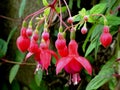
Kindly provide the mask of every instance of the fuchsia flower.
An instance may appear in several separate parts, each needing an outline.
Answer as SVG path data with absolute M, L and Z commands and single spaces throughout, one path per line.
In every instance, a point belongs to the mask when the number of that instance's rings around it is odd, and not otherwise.
M 104 26 L 103 31 L 103 32 L 100 37 L 100 41 L 102 45 L 106 48 L 107 47 L 111 44 L 112 40 L 112 36 L 109 32 L 109 27 L 108 26 Z
M 65 57 L 63 57 L 57 62 L 56 69 L 56 74 L 57 74 L 64 68 L 66 72 L 70 73 L 72 76 L 72 81 L 75 85 L 76 84 L 81 80 L 79 74 L 83 67 L 84 67 L 91 76 L 92 72 L 92 68 L 90 64 L 87 59 L 83 58 L 85 57 L 79 56 L 79 55 L 77 51 L 78 47 L 78 45 L 75 40 L 71 40 L 68 47 L 69 52 L 68 50 L 69 54 Z
M 58 52 L 61 57 L 64 57 L 68 55 L 68 50 L 66 45 L 66 41 L 63 36 L 61 32 L 60 34 L 59 32 L 58 37 L 55 43 L 55 47 L 56 47 Z
M 30 43 L 30 39 L 27 37 L 26 32 L 26 28 L 22 28 L 21 30 L 21 34 L 20 35 L 17 39 L 16 43 L 18 48 L 21 52 L 23 52 L 27 51 L 27 50 L 29 47 Z

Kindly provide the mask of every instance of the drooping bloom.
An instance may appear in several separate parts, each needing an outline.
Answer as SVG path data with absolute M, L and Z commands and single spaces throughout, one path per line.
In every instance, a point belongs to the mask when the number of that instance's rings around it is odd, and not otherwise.
M 21 30 L 21 34 L 20 35 L 17 39 L 16 43 L 18 48 L 21 52 L 23 52 L 27 51 L 27 50 L 29 47 L 30 43 L 30 39 L 27 37 L 26 32 L 26 28 L 22 28 Z
M 68 49 L 66 45 L 66 41 L 61 33 L 58 33 L 58 37 L 55 43 L 55 46 L 58 52 L 61 57 L 64 57 L 68 55 Z
M 109 27 L 108 26 L 104 26 L 103 31 L 103 32 L 100 37 L 100 41 L 102 45 L 106 48 L 107 47 L 111 44 L 112 40 L 112 36 L 109 32 Z
M 75 85 L 81 80 L 79 74 L 83 67 L 84 67 L 91 76 L 92 72 L 92 68 L 88 60 L 81 56 L 80 57 L 77 51 L 78 47 L 78 45 L 75 40 L 71 40 L 68 47 L 69 53 L 66 57 L 62 57 L 57 63 L 56 68 L 56 74 L 58 74 L 64 67 L 64 70 L 68 73 L 72 75 L 72 81 L 74 84 Z

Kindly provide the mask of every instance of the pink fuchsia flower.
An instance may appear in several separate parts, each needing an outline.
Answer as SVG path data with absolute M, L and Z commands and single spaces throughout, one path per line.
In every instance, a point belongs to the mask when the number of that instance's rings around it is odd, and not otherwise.
M 75 85 L 76 84 L 81 80 L 79 74 L 83 67 L 84 67 L 91 76 L 92 72 L 92 68 L 88 60 L 81 56 L 80 57 L 77 51 L 78 47 L 78 45 L 75 40 L 71 40 L 68 47 L 69 52 L 68 56 L 64 57 L 63 57 L 57 62 L 56 69 L 56 74 L 57 74 L 64 68 L 65 71 L 72 75 L 72 81 Z
M 61 57 L 64 57 L 68 55 L 68 49 L 66 45 L 66 41 L 63 36 L 62 33 L 58 33 L 58 35 L 57 39 L 55 43 L 55 46 L 58 52 Z
M 23 52 L 27 51 L 27 50 L 29 47 L 30 43 L 30 39 L 27 37 L 26 32 L 26 28 L 22 28 L 21 30 L 21 34 L 20 35 L 17 39 L 16 43 L 18 48 L 21 52 Z
M 58 59 L 57 54 L 53 51 L 49 49 L 49 48 L 46 42 L 41 42 L 40 47 L 40 52 L 41 50 L 40 55 L 40 57 L 42 68 L 46 70 L 46 72 L 49 66 L 50 66 L 52 54 L 54 56 L 57 61 Z
M 100 37 L 100 41 L 102 45 L 106 48 L 107 47 L 111 44 L 112 40 L 112 36 L 109 32 L 109 27 L 108 26 L 104 26 L 103 31 L 103 32 Z

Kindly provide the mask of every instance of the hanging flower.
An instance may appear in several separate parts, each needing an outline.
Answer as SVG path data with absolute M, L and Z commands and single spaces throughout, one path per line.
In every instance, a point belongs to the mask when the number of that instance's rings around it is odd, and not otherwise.
M 90 64 L 87 59 L 83 58 L 85 57 L 79 56 L 79 55 L 77 51 L 78 47 L 78 45 L 75 40 L 71 40 L 68 47 L 69 53 L 66 57 L 62 57 L 57 63 L 56 68 L 56 74 L 57 74 L 64 68 L 65 71 L 72 75 L 72 80 L 71 81 L 75 84 L 73 85 L 79 84 L 77 83 L 81 80 L 79 74 L 79 73 L 82 69 L 84 67 L 91 76 L 92 72 L 92 68 Z
M 103 31 L 103 32 L 100 37 L 100 41 L 102 45 L 106 48 L 107 47 L 111 44 L 112 40 L 112 36 L 109 32 L 109 27 L 108 26 L 104 26 Z
M 26 28 L 22 28 L 21 30 L 21 34 L 20 35 L 17 39 L 16 43 L 18 48 L 21 52 L 23 52 L 27 51 L 27 50 L 29 47 L 30 43 L 30 39 L 27 37 L 26 32 Z

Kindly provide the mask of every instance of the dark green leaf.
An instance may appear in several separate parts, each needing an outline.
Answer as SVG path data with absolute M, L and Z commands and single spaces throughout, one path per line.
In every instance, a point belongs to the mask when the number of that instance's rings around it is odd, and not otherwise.
M 40 85 L 42 78 L 43 71 L 40 69 L 36 72 L 35 77 L 35 79 L 37 86 L 41 86 Z
M 0 40 L 0 57 L 1 59 L 4 55 L 5 57 L 5 55 L 7 51 L 7 42 L 1 39 Z
M 80 8 L 81 0 L 77 0 L 77 7 Z
M 12 83 L 12 82 L 17 74 L 17 73 L 19 69 L 20 65 L 15 65 L 11 68 L 9 78 L 9 82 Z
M 109 81 L 109 86 L 110 90 L 115 90 L 115 88 L 117 84 L 117 79 L 115 77 L 111 77 L 113 78 Z
M 72 9 L 73 4 L 73 0 L 69 0 L 69 8 Z
M 14 80 L 12 83 L 11 88 L 12 86 L 12 90 L 20 90 L 20 86 L 17 80 Z
M 7 45 L 15 32 L 17 28 L 18 27 L 14 27 L 11 31 L 9 35 L 7 41 Z
M 15 55 L 16 56 L 15 59 L 16 62 L 22 62 L 24 60 L 25 54 L 26 53 L 22 53 L 18 50 L 16 50 Z
M 23 14 L 25 9 L 26 4 L 26 0 L 22 0 L 21 5 L 20 3 L 19 13 L 19 17 L 22 17 Z
M 115 57 L 113 57 L 109 60 L 108 61 L 104 66 L 103 66 L 98 75 L 95 76 L 89 83 L 86 88 L 86 90 L 96 90 L 110 80 L 111 80 L 114 72 L 114 68 L 112 67 L 115 61 Z
M 106 3 L 101 3 L 99 4 L 98 4 L 92 7 L 91 11 L 90 9 L 90 14 L 97 14 L 101 13 L 105 10 L 106 6 Z

